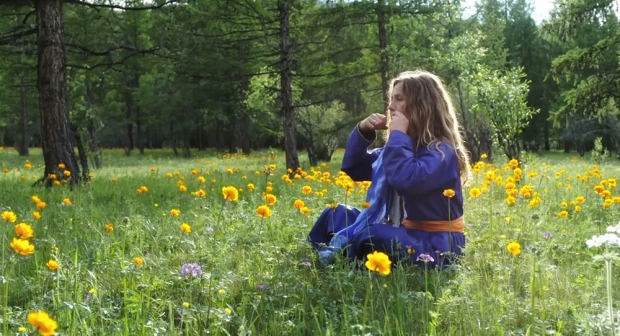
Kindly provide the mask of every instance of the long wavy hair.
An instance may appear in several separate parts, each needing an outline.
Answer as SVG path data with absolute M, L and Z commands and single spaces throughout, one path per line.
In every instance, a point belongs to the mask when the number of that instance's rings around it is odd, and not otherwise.
M 439 151 L 439 144 L 443 142 L 449 143 L 453 148 L 458 159 L 458 167 L 463 185 L 469 178 L 469 159 L 460 130 L 460 125 L 450 96 L 439 77 L 429 72 L 421 70 L 403 72 L 391 81 L 389 97 L 392 97 L 393 88 L 401 82 L 406 104 L 406 112 L 409 122 L 408 134 L 411 138 L 415 147 L 425 146 L 429 147 L 433 146 Z M 387 110 L 388 126 L 391 121 L 391 115 Z M 384 134 L 389 137 L 389 131 Z

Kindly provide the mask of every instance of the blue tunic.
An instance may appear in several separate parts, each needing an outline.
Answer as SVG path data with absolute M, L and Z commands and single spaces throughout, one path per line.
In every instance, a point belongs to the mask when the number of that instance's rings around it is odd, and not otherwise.
M 372 165 L 382 153 L 383 157 L 383 167 L 387 182 L 404 200 L 405 219 L 416 221 L 445 221 L 457 219 L 463 215 L 463 196 L 458 161 L 454 149 L 448 143 L 441 143 L 438 149 L 433 146 L 415 149 L 409 136 L 399 131 L 393 131 L 384 147 L 369 151 L 368 148 L 375 139 L 374 132 L 364 137 L 356 126 L 348 139 L 341 169 L 357 182 L 371 180 L 373 175 Z M 345 253 L 350 257 L 364 260 L 367 254 L 375 250 L 387 253 L 394 262 L 405 258 L 423 266 L 423 261 L 417 261 L 421 254 L 428 254 L 434 261 L 427 266 L 445 265 L 455 256 L 461 255 L 461 249 L 465 244 L 464 234 L 457 232 L 429 232 L 392 226 L 381 222 L 370 223 L 348 240 L 349 245 Z M 361 211 L 357 209 L 340 205 L 336 209 L 326 208 L 318 218 L 308 237 L 315 248 L 319 249 L 329 243 L 334 233 L 346 228 L 353 223 Z M 455 190 L 455 196 L 449 199 L 442 193 L 447 189 Z

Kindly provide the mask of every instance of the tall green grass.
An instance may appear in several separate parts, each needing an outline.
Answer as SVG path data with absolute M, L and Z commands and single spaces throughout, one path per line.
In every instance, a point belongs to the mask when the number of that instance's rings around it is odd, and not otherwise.
M 197 152 L 191 159 L 174 158 L 168 151 L 149 151 L 143 156 L 124 157 L 121 151 L 105 151 L 103 169 L 95 170 L 91 182 L 72 191 L 63 185 L 48 189 L 31 186 L 43 171 L 40 155 L 35 152 L 30 159 L 33 169 L 24 168 L 25 161 L 8 148 L 0 152 L 0 164 L 9 171 L 0 175 L 0 205 L 19 215 L 16 223 L 2 223 L 1 328 L 3 335 L 29 335 L 35 331 L 27 322 L 27 313 L 43 309 L 58 323 L 58 335 L 552 335 L 610 335 L 605 263 L 592 260 L 602 249 L 587 249 L 585 240 L 617 223 L 619 203 L 604 208 L 604 200 L 593 187 L 620 175 L 615 161 L 594 167 L 590 161 L 555 154 L 548 165 L 545 156 L 533 158 L 522 164 L 522 180 L 514 185 L 518 190 L 529 183 L 540 196 L 540 204 L 530 207 L 531 199 L 517 193 L 515 205 L 507 204 L 506 179 L 515 173 L 504 162 L 479 166 L 465 192 L 480 187 L 481 196 L 469 197 L 465 203 L 468 245 L 460 265 L 441 272 L 402 264 L 385 277 L 343 260 L 329 266 L 318 265 L 305 237 L 326 203 L 343 202 L 359 207 L 365 199 L 360 186 L 349 195 L 335 183 L 342 154 L 338 152 L 332 163 L 312 168 L 304 164 L 303 171 L 316 179 L 312 182 L 301 176 L 288 184 L 280 177 L 285 174 L 283 154 L 258 153 L 246 157 Z M 23 221 L 33 225 L 35 253 L 27 257 L 16 254 L 8 243 L 16 236 L 14 225 Z M 255 208 L 266 203 L 262 194 L 270 184 L 277 199 L 270 218 L 259 218 Z M 221 188 L 232 185 L 242 190 L 236 202 L 224 201 Z M 198 263 L 203 273 L 197 277 L 179 275 L 183 264 Z M 47 203 L 40 220 L 32 220 L 34 194 Z M 308 216 L 292 206 L 295 200 L 301 199 L 312 211 Z M 522 252 L 515 256 L 506 249 L 509 242 L 518 242 Z M 52 258 L 61 266 L 53 272 L 45 265 Z M 485 173 L 497 168 L 491 183 L 485 183 Z M 277 165 L 272 175 L 263 174 L 265 165 Z M 193 232 L 181 232 L 180 224 L 189 223 Z M 190 195 L 201 188 L 206 194 L 205 198 Z M 319 182 L 325 171 L 331 174 L 328 182 Z M 619 192 L 607 184 L 612 200 Z M 187 192 L 179 192 L 179 180 L 187 186 Z M 314 191 L 307 195 L 300 190 L 309 185 Z M 180 209 L 180 217 L 171 216 L 171 209 Z M 582 204 L 572 203 L 580 195 L 586 199 Z M 143 259 L 141 267 L 133 263 L 136 256 Z M 135 192 L 142 186 L 149 188 L 145 194 Z M 566 219 L 558 215 L 563 209 L 569 213 Z M 108 233 L 105 224 L 113 224 L 114 231 Z M 73 203 L 69 206 L 61 205 L 66 197 Z M 611 280 L 619 275 L 615 266 Z M 612 291 L 612 304 L 619 298 Z

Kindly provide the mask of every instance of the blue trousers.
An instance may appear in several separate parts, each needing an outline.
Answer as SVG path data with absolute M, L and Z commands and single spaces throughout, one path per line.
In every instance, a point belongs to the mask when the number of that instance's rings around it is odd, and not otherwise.
M 394 264 L 404 261 L 409 261 L 424 267 L 447 266 L 462 254 L 462 249 L 465 245 L 465 237 L 463 233 L 453 232 L 429 232 L 418 230 L 408 229 L 402 226 L 396 227 L 382 223 L 368 223 L 362 229 L 358 229 L 356 233 L 347 237 L 348 246 L 342 251 L 347 257 L 364 260 L 368 254 L 374 251 L 380 251 L 386 253 Z M 315 249 L 319 251 L 329 244 L 334 233 L 349 227 L 356 219 L 360 213 L 358 209 L 341 205 L 335 208 L 326 208 L 317 219 L 308 236 L 309 241 Z

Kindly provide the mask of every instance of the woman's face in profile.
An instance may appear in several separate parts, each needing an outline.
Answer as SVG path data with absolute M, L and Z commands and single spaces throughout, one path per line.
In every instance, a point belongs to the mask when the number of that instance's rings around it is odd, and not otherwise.
M 392 94 L 390 98 L 390 103 L 388 107 L 388 111 L 390 114 L 390 116 L 393 116 L 394 112 L 398 111 L 407 116 L 406 109 L 406 98 L 403 91 L 403 83 L 399 82 L 393 87 Z

